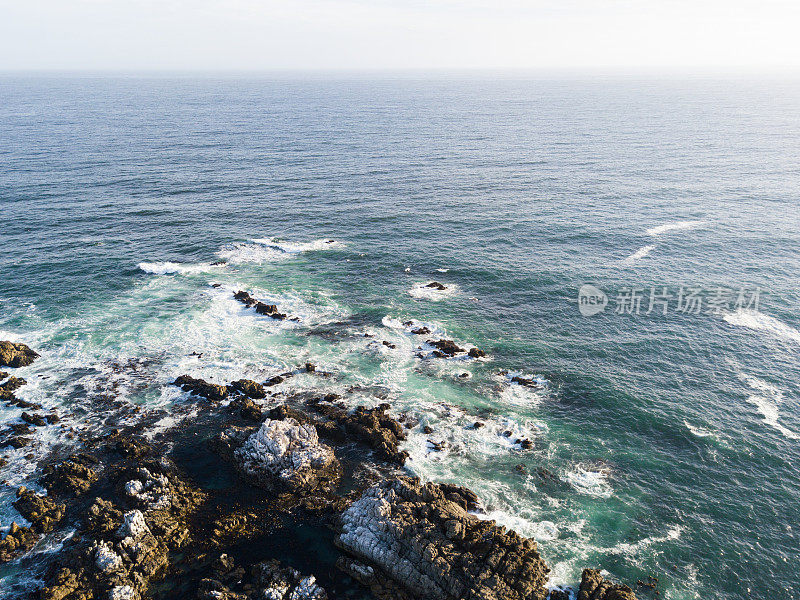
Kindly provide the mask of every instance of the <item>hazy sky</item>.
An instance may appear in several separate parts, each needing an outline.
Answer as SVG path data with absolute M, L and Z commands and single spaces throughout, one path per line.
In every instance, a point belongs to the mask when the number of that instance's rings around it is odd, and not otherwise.
M 800 67 L 800 0 L 393 0 L 0 0 L 0 70 L 34 69 L 209 70 L 467 68 L 544 68 L 669 66 Z

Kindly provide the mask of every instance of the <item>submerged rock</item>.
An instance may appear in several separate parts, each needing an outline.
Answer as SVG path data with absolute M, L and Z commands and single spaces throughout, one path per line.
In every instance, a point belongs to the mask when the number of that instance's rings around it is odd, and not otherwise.
M 31 365 L 40 355 L 22 343 L 15 343 L 8 341 L 0 341 L 0 367 L 12 367 L 17 368 Z
M 341 469 L 332 449 L 319 441 L 317 431 L 313 424 L 302 423 L 288 417 L 285 421 L 267 419 L 258 430 L 249 437 L 240 448 L 233 452 L 240 470 L 244 475 L 253 479 L 256 484 L 269 489 L 280 487 L 296 493 L 307 493 L 318 487 L 325 487 L 339 478 Z
M 481 520 L 466 511 L 474 508 L 474 494 L 456 486 L 442 486 L 430 483 L 422 485 L 417 479 L 403 477 L 381 483 L 367 490 L 341 515 L 341 530 L 336 543 L 354 558 L 339 561 L 338 565 L 355 578 L 370 586 L 379 598 L 397 597 L 393 590 L 399 589 L 412 598 L 422 600 L 457 600 L 465 598 L 492 600 L 544 600 L 547 594 L 545 587 L 549 570 L 539 555 L 535 542 L 499 527 L 493 521 Z
M 614 584 L 602 576 L 599 570 L 593 569 L 585 569 L 582 574 L 582 578 L 579 589 L 578 600 L 636 600 L 636 596 L 631 588 L 622 584 Z

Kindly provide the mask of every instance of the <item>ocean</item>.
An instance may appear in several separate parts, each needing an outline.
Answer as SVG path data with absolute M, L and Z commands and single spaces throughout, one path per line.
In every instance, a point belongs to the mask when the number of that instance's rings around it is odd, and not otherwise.
M 16 395 L 58 410 L 72 427 L 103 428 L 87 407 L 103 396 L 164 411 L 161 428 L 175 426 L 172 409 L 188 400 L 170 381 L 183 372 L 217 382 L 264 378 L 311 361 L 335 377 L 298 376 L 282 384 L 284 390 L 355 390 L 348 398 L 365 406 L 386 402 L 421 421 L 406 441 L 408 471 L 424 479 L 460 483 L 477 492 L 490 518 L 538 541 L 554 584 L 576 584 L 584 567 L 597 566 L 630 585 L 657 575 L 662 598 L 789 599 L 800 597 L 796 571 L 800 551 L 800 80 L 771 78 L 370 75 L 175 76 L 5 75 L 0 84 L 0 339 L 25 342 L 43 356 L 17 374 L 29 381 Z M 54 428 L 41 428 L 30 448 L 0 450 L 9 461 L 0 474 L 0 525 L 22 520 L 10 504 L 18 485 L 36 486 L 34 463 L 24 457 L 65 441 Z M 486 351 L 485 359 L 419 359 L 426 339 L 410 332 L 424 325 L 438 338 Z M 231 297 L 240 288 L 300 319 L 264 320 Z M 1 407 L 0 424 L 17 422 L 22 409 Z M 13 563 L 0 567 L 8 583 L 21 578 Z M 46 538 L 37 549 L 52 552 L 59 540 Z

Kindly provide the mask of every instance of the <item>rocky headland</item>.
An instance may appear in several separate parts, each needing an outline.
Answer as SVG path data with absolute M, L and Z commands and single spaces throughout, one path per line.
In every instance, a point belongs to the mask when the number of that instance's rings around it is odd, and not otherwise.
M 44 600 L 129 600 L 195 598 L 203 600 L 321 600 L 347 597 L 404 600 L 636 600 L 631 588 L 608 580 L 598 570 L 586 569 L 577 589 L 548 589 L 549 570 L 534 541 L 504 528 L 483 514 L 479 499 L 471 490 L 448 483 L 424 482 L 409 476 L 403 467 L 410 455 L 403 449 L 409 427 L 423 427 L 405 415 L 393 415 L 390 405 L 353 406 L 335 393 L 293 395 L 270 390 L 293 373 L 285 373 L 260 382 L 248 380 L 215 383 L 182 374 L 173 381 L 197 410 L 175 427 L 148 434 L 155 419 L 142 410 L 134 423 L 110 427 L 100 435 L 79 434 L 39 460 L 35 489 L 18 488 L 14 505 L 26 523 L 11 523 L 0 542 L 0 564 L 14 561 L 37 575 L 38 586 L 19 595 Z M 0 343 L 0 365 L 16 369 L 31 364 L 39 355 L 23 344 Z M 23 440 L 29 427 L 52 427 L 58 420 L 45 414 L 25 420 L 4 437 Z M 2 372 L 0 399 L 17 407 L 16 393 L 26 381 Z M 448 339 L 428 342 L 445 358 L 468 352 Z M 62 532 L 59 550 L 48 553 L 31 552 L 43 538 Z M 259 303 L 242 291 L 236 298 L 259 311 Z M 276 309 L 268 305 L 263 314 L 276 318 Z M 314 365 L 306 365 L 296 372 L 315 373 Z

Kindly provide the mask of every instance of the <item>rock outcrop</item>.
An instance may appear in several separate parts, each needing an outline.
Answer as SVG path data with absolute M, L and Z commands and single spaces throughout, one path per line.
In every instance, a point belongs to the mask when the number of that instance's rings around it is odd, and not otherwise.
M 172 383 L 185 391 L 212 401 L 220 401 L 228 397 L 229 391 L 228 386 L 210 383 L 202 379 L 192 377 L 188 375 L 181 375 Z
M 98 475 L 91 465 L 96 464 L 97 460 L 87 454 L 79 453 L 57 464 L 46 469 L 42 482 L 49 492 L 69 496 L 76 496 L 86 493 L 97 479 Z
M 254 381 L 245 379 L 231 382 L 228 387 L 254 399 L 262 399 L 266 397 L 266 393 L 262 385 Z
M 28 366 L 32 364 L 40 355 L 26 345 L 22 343 L 15 343 L 8 341 L 0 341 L 0 367 L 12 367 L 16 368 Z
M 313 409 L 330 420 L 328 424 L 322 423 L 318 425 L 324 435 L 329 435 L 334 438 L 343 439 L 347 437 L 354 437 L 377 452 L 380 457 L 396 464 L 403 465 L 408 456 L 408 452 L 398 450 L 399 443 L 406 439 L 406 434 L 401 424 L 386 412 L 391 408 L 389 404 L 384 403 L 374 408 L 357 407 L 352 413 L 334 404 L 319 402 L 312 405 Z M 335 424 L 340 432 L 335 432 L 330 429 L 330 424 Z
M 353 558 L 340 560 L 338 565 L 355 578 L 370 586 L 378 598 L 406 597 L 421 600 L 545 600 L 548 569 L 538 554 L 536 543 L 498 526 L 492 521 L 479 519 L 466 511 L 474 508 L 474 495 L 456 486 L 442 486 L 430 483 L 422 485 L 417 479 L 403 477 L 381 483 L 367 490 L 341 515 L 341 530 L 336 543 Z
M 291 418 L 284 420 L 267 419 L 256 432 L 249 436 L 239 448 L 234 451 L 235 460 L 241 473 L 256 484 L 267 489 L 280 489 L 300 494 L 310 492 L 318 488 L 325 488 L 338 479 L 341 473 L 341 467 L 331 448 L 320 442 L 316 428 L 311 423 L 301 423 Z
M 32 491 L 22 487 L 17 490 L 17 498 L 13 505 L 21 515 L 31 522 L 31 528 L 40 533 L 52 531 L 55 527 L 64 517 L 66 508 L 64 504 L 58 503 L 48 496 L 39 495 Z
M 263 302 L 257 300 L 251 296 L 248 292 L 240 290 L 234 294 L 234 298 L 249 307 L 253 307 L 257 314 L 265 315 L 275 319 L 281 320 L 285 319 L 287 315 L 279 312 L 276 305 L 269 305 Z
M 582 574 L 582 578 L 579 589 L 578 600 L 636 600 L 636 596 L 631 588 L 622 584 L 615 584 L 603 577 L 598 569 L 585 569 Z

